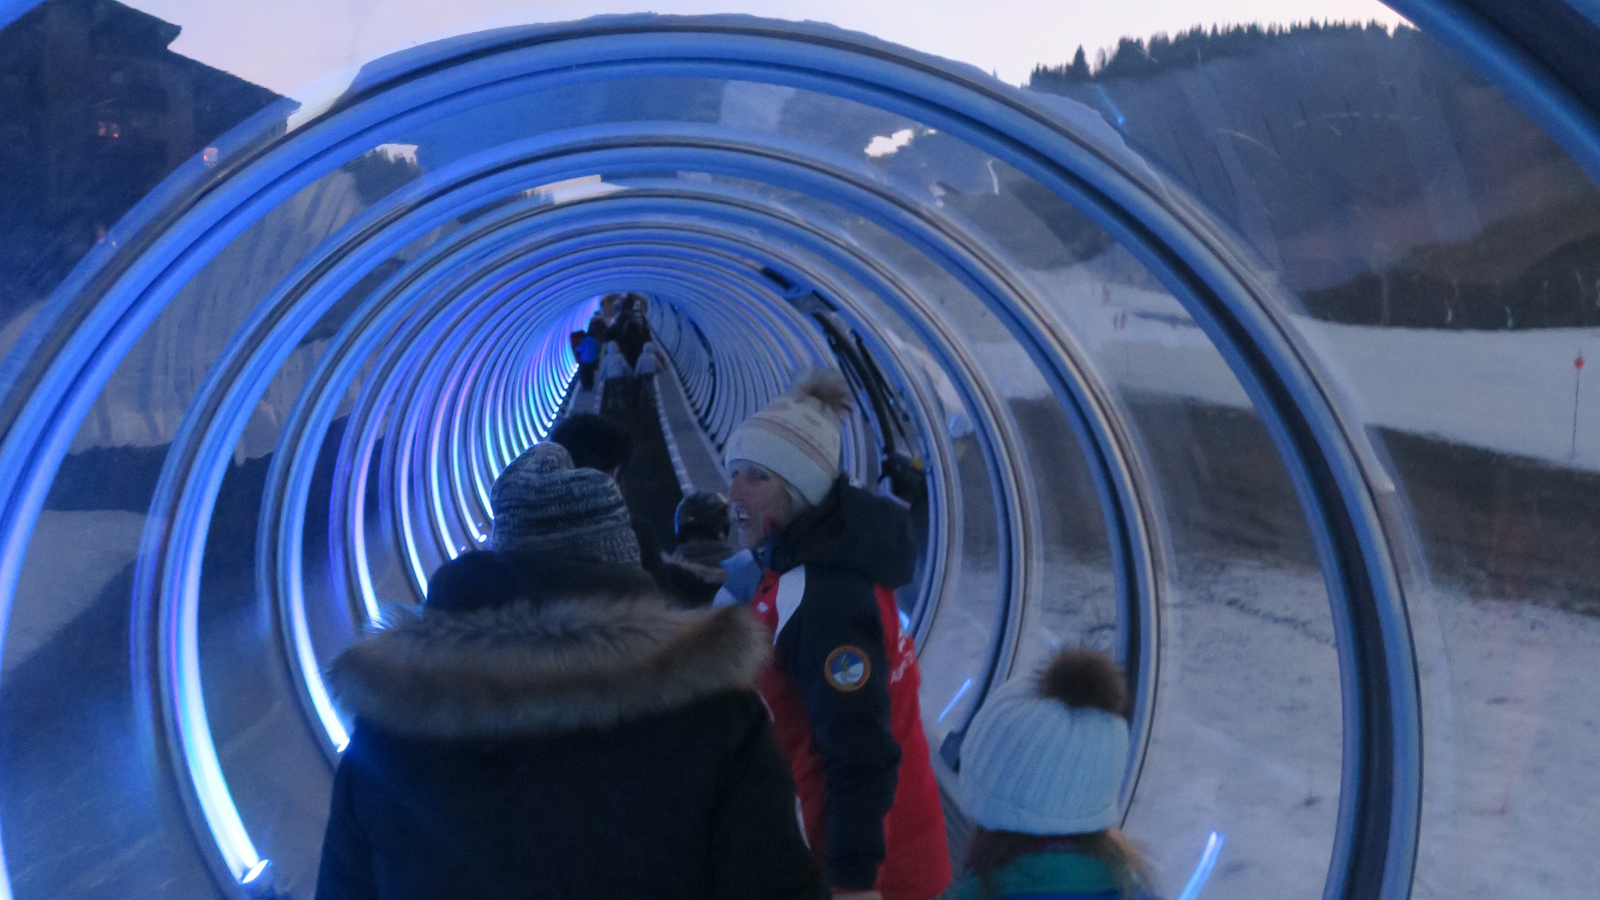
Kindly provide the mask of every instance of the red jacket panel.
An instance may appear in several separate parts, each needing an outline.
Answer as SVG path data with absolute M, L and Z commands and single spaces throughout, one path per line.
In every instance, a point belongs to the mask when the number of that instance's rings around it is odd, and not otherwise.
M 921 720 L 919 700 L 920 675 L 912 639 L 901 631 L 893 592 L 882 585 L 870 588 L 876 614 L 869 630 L 844 622 L 816 622 L 818 614 L 838 611 L 836 597 L 815 598 L 817 591 L 835 592 L 841 588 L 817 571 L 809 580 L 804 566 L 783 574 L 767 571 L 749 608 L 774 634 L 781 651 L 760 677 L 759 686 L 795 778 L 806 836 L 813 852 L 837 888 L 863 890 L 872 886 L 888 900 L 929 900 L 947 888 L 952 874 L 940 800 Z M 887 721 L 854 721 L 853 728 L 887 728 L 899 750 L 897 766 L 890 756 L 892 801 L 884 813 L 871 800 L 878 780 L 870 735 L 861 741 L 863 759 L 827 759 L 819 749 L 814 729 L 832 727 L 837 705 L 860 701 L 857 691 L 880 692 L 887 687 Z M 878 823 L 847 822 L 858 848 L 830 847 L 828 829 L 830 804 L 848 804 L 855 816 L 880 816 Z M 838 642 L 817 666 L 818 653 L 784 652 L 785 632 L 790 627 L 825 633 L 824 649 Z M 873 823 L 881 828 L 881 850 L 876 852 L 858 835 L 872 832 Z M 810 661 L 804 672 L 792 671 L 796 658 Z M 870 884 L 859 873 L 865 868 Z

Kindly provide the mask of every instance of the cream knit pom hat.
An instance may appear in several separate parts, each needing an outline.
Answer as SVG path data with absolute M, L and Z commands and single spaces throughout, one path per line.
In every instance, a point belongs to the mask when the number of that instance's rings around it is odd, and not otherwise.
M 826 497 L 840 471 L 842 415 L 849 409 L 849 392 L 842 375 L 835 371 L 819 370 L 804 377 L 785 394 L 738 426 L 724 447 L 724 461 L 728 464 L 741 459 L 751 461 L 771 470 L 797 489 L 808 502 L 815 505 Z

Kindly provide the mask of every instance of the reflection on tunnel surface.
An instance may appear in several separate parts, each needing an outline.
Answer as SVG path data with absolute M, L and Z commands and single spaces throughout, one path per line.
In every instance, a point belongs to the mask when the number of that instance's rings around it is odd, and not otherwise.
M 925 723 L 948 786 L 966 722 L 999 679 L 1027 676 L 1054 647 L 1084 642 L 1116 653 L 1138 684 L 1125 826 L 1151 847 L 1165 891 L 1184 885 L 1209 838 L 1227 836 L 1208 890 L 1237 897 L 1585 896 L 1593 832 L 1578 826 L 1600 787 L 1571 761 L 1595 736 L 1582 678 L 1600 651 L 1592 607 L 1594 409 L 1581 364 L 1600 306 L 1590 177 L 1498 94 L 1414 29 L 1332 28 L 1187 34 L 1121 46 L 1100 64 L 1039 71 L 1024 94 L 960 68 L 825 28 L 746 20 L 633 18 L 454 38 L 371 64 L 331 107 L 279 102 L 225 136 L 219 132 L 276 99 L 213 70 L 183 69 L 214 111 L 143 170 L 148 196 L 116 224 L 85 204 L 73 227 L 110 226 L 69 276 L 56 247 L 56 294 L 11 315 L 5 329 L 8 492 L 4 576 L 14 578 L 0 688 L 0 840 L 15 896 L 97 896 L 112 866 L 122 894 L 309 893 L 331 767 L 347 729 L 321 684 L 320 669 L 391 603 L 416 604 L 434 567 L 487 536 L 489 482 L 559 416 L 576 368 L 568 340 L 605 291 L 642 291 L 670 365 L 660 416 L 687 491 L 738 423 L 813 364 L 844 365 L 862 407 L 845 432 L 845 470 L 870 485 L 892 471 L 887 445 L 918 461 L 929 485 L 922 570 L 900 603 L 923 656 Z M 0 39 L 73 27 L 73 2 L 54 0 Z M 154 26 L 104 3 L 104 34 Z M 89 691 L 63 704 L 62 672 Z M 134 79 L 180 63 L 167 51 Z

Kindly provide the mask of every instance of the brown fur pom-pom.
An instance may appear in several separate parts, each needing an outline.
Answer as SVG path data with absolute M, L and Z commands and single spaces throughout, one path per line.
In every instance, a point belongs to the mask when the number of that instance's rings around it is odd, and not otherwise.
M 845 379 L 838 371 L 826 369 L 818 369 L 802 377 L 790 391 L 796 397 L 810 397 L 817 400 L 825 410 L 837 416 L 843 416 L 851 407 L 851 395 Z
M 1127 717 L 1127 691 L 1124 677 L 1112 659 L 1103 653 L 1085 648 L 1076 648 L 1063 651 L 1056 655 L 1040 675 L 1040 691 L 1043 696 L 1060 701 L 1070 708 L 1097 708 L 1120 716 Z

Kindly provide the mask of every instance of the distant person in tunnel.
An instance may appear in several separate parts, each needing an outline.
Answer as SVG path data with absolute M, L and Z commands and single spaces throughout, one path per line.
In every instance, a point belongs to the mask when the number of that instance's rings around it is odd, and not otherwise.
M 1118 798 L 1129 753 L 1125 680 L 1113 661 L 1102 653 L 1081 648 L 1060 652 L 1037 676 L 1012 679 L 990 695 L 971 723 L 961 748 L 960 803 L 979 827 L 968 854 L 967 877 L 948 900 L 979 900 L 1024 896 L 1043 900 L 1149 900 L 1150 872 L 1140 850 L 1121 833 Z
M 893 589 L 912 580 L 914 555 L 903 506 L 853 486 L 841 473 L 841 418 L 848 408 L 848 389 L 839 373 L 818 371 L 735 429 L 724 449 L 730 480 L 729 499 L 736 536 L 763 570 L 752 597 L 738 597 L 775 636 L 775 660 L 761 675 L 760 687 L 795 775 L 806 834 L 837 897 L 927 900 L 946 889 L 952 874 L 943 817 L 918 704 L 920 674 L 910 637 L 901 631 Z
M 645 345 L 653 340 L 653 333 L 648 323 L 647 314 L 648 300 L 640 294 L 629 294 L 624 297 L 617 320 L 610 331 L 611 339 L 617 341 L 630 368 L 636 366 Z
M 654 341 L 645 343 L 634 368 L 632 405 L 637 408 L 644 407 L 652 400 L 655 381 L 664 364 L 664 355 Z
M 632 367 L 619 348 L 617 342 L 613 340 L 607 343 L 599 367 L 599 375 L 603 386 L 602 407 L 607 414 L 619 414 L 631 409 L 631 383 L 633 379 Z
M 600 347 L 599 342 L 592 333 L 585 333 L 578 343 L 574 350 L 574 356 L 578 364 L 578 373 L 581 386 L 583 390 L 594 390 L 594 378 L 598 363 Z
M 594 469 L 574 468 L 564 448 L 544 442 L 515 460 L 492 486 L 494 552 L 466 553 L 434 573 L 422 611 L 349 649 L 332 663 L 330 684 L 357 724 L 337 769 L 316 894 L 318 900 L 482 900 L 517 897 L 607 900 L 650 897 L 684 900 L 819 900 L 828 894 L 795 821 L 793 782 L 753 682 L 767 653 L 765 632 L 740 611 L 673 611 L 641 568 L 625 505 L 615 483 Z

